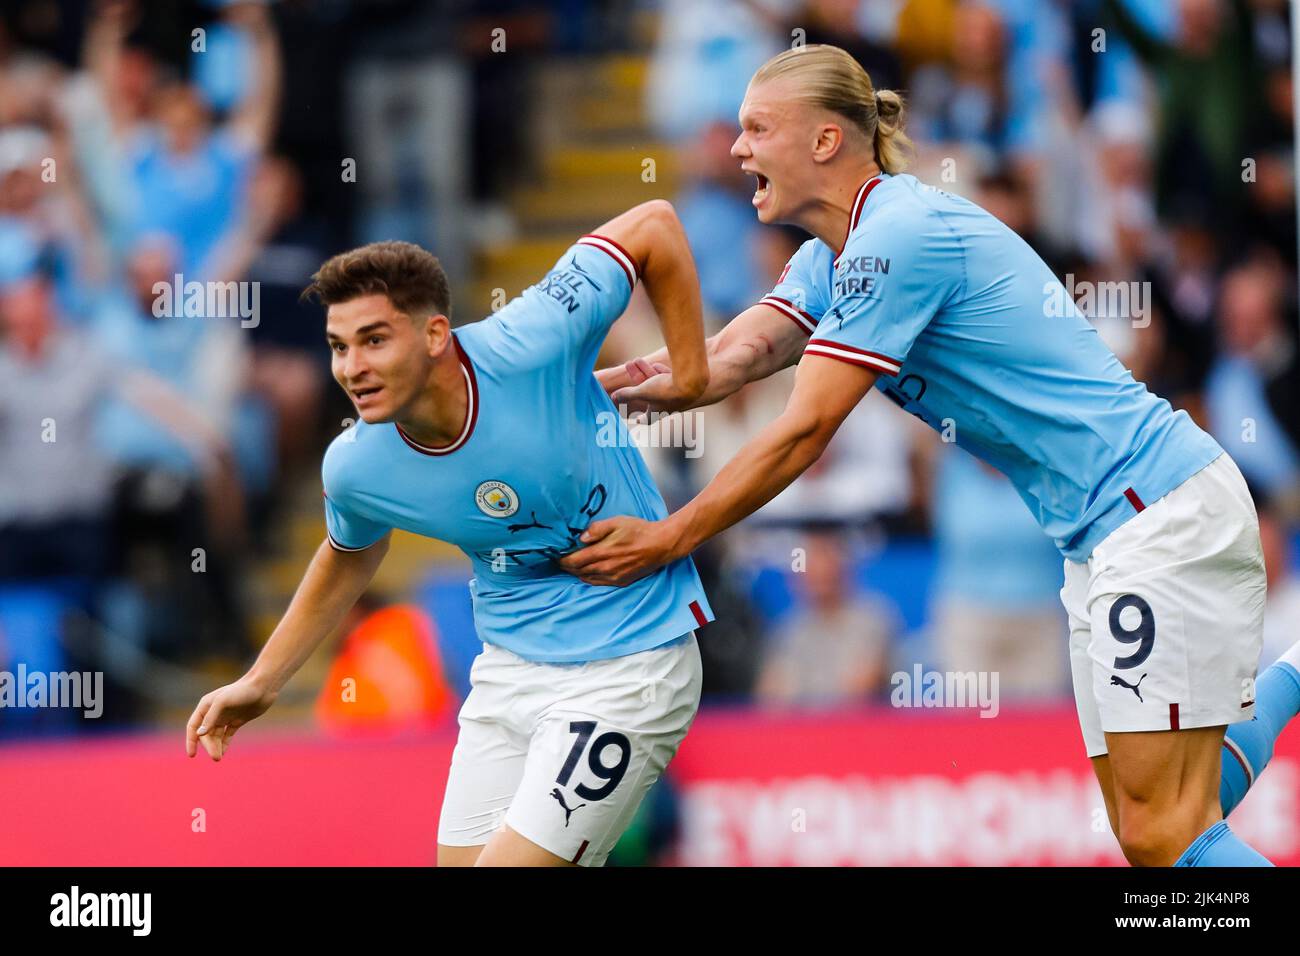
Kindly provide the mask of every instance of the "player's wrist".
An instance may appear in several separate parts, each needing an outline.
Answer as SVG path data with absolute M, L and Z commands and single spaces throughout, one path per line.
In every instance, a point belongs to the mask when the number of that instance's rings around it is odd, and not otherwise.
M 667 563 L 678 560 L 691 554 L 698 546 L 700 542 L 695 534 L 688 516 L 682 511 L 678 511 L 662 521 L 667 545 Z
M 282 677 L 268 670 L 259 668 L 255 665 L 243 676 L 242 681 L 256 691 L 260 697 L 269 702 L 274 700 L 283 686 L 287 681 L 287 674 Z

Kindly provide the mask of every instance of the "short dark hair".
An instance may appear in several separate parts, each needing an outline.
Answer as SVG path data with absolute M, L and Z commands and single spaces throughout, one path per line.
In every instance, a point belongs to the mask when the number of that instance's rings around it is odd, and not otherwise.
M 314 298 L 326 307 L 371 294 L 386 294 L 395 309 L 413 318 L 440 313 L 450 317 L 451 305 L 449 284 L 438 258 L 416 244 L 400 241 L 383 241 L 368 244 L 336 255 L 327 260 L 313 276 L 312 281 L 303 292 L 303 298 Z

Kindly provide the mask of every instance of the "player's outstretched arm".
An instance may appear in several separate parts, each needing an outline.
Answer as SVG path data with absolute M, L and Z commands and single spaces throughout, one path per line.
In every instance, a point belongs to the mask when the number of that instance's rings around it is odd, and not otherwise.
M 705 341 L 709 367 L 709 383 L 703 394 L 688 407 L 700 407 L 718 402 L 750 382 L 769 376 L 798 362 L 808 337 L 800 328 L 771 306 L 760 304 L 743 311 L 719 332 Z M 616 404 L 627 405 L 631 411 L 664 410 L 663 390 L 668 378 L 658 373 L 668 372 L 670 361 L 666 350 L 661 350 L 623 365 L 598 371 L 597 376 Z
M 286 612 L 252 667 L 243 677 L 204 696 L 187 722 L 186 753 L 195 757 L 200 740 L 213 760 L 220 760 L 238 728 L 265 712 L 274 702 L 284 684 L 299 669 L 323 639 L 337 627 L 371 581 L 387 551 L 389 542 L 388 536 L 363 551 L 345 552 L 334 549 L 327 540 L 318 548 Z
M 652 522 L 625 516 L 593 522 L 580 538 L 588 546 L 561 559 L 561 567 L 590 584 L 623 586 L 662 566 L 686 556 L 705 541 L 749 515 L 776 496 L 817 460 L 846 416 L 868 392 L 878 376 L 874 370 L 811 354 L 800 363 L 793 392 L 785 410 L 727 463 L 701 493 L 680 510 L 662 521 Z
M 656 311 L 666 346 L 663 351 L 666 362 L 658 392 L 664 411 L 691 407 L 704 394 L 710 378 L 703 331 L 702 303 L 697 272 L 684 229 L 671 203 L 665 200 L 654 200 L 635 207 L 602 225 L 594 233 L 619 244 L 635 262 L 645 290 Z

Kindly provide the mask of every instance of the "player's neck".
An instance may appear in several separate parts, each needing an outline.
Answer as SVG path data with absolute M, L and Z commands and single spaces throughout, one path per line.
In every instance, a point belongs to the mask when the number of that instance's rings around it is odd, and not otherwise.
M 402 431 L 417 443 L 435 448 L 451 444 L 465 431 L 470 401 L 469 388 L 454 341 L 434 365 L 426 385 L 414 404 L 398 421 Z
M 820 239 L 838 255 L 842 250 L 848 233 L 854 202 L 863 184 L 881 172 L 874 160 L 869 160 L 864 164 L 855 164 L 835 173 L 824 192 L 820 194 L 800 220 L 799 225 L 814 236 Z

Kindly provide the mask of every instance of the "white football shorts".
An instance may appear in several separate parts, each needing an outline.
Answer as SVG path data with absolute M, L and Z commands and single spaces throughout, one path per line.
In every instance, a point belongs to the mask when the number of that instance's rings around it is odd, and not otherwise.
M 1108 753 L 1104 733 L 1169 730 L 1231 724 L 1254 717 L 1254 682 L 1260 655 L 1266 582 L 1257 515 L 1242 474 L 1226 453 L 1159 500 L 1147 504 L 1096 547 L 1085 564 L 1065 559 L 1065 582 L 1061 597 L 1069 616 L 1071 668 L 1077 708 L 1088 757 Z
M 459 714 L 460 733 L 453 754 L 439 826 L 439 843 L 449 846 L 478 846 L 503 824 L 555 855 L 584 866 L 602 866 L 647 793 L 676 752 L 698 710 L 703 669 L 694 632 L 667 645 L 617 658 L 573 664 L 532 663 L 499 646 L 486 645 L 471 667 L 471 691 Z

